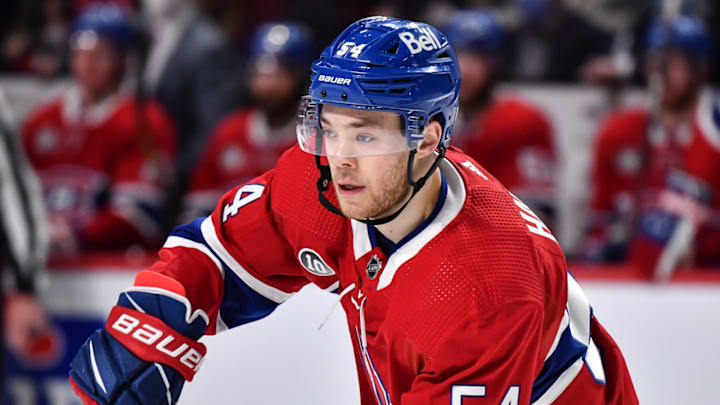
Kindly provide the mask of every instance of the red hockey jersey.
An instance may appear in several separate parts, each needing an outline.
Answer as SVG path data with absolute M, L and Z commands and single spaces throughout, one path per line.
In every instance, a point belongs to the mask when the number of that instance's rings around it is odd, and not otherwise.
M 556 164 L 556 155 L 551 125 L 548 120 L 541 111 L 521 99 L 514 97 L 497 100 L 482 114 L 470 121 L 466 128 L 462 128 L 453 144 L 461 148 L 497 178 L 508 190 L 535 207 L 552 210 L 554 198 L 554 172 Z
M 164 197 L 164 183 L 168 178 L 175 147 L 174 128 L 164 112 L 154 102 L 146 102 L 141 109 L 133 98 L 126 94 L 118 93 L 87 110 L 82 110 L 79 89 L 73 88 L 61 97 L 41 106 L 30 115 L 22 130 L 24 148 L 42 183 L 50 216 L 60 215 L 70 223 L 82 245 L 87 248 L 116 248 L 138 243 L 152 246 L 161 243 L 160 214 Z
M 208 145 L 201 159 L 193 171 L 187 195 L 185 197 L 183 218 L 190 219 L 210 213 L 221 195 L 236 185 L 243 183 L 273 168 L 281 154 L 296 142 L 295 121 L 289 122 L 285 127 L 278 129 L 270 129 L 265 116 L 260 109 L 251 107 L 237 111 L 223 120 L 212 134 Z
M 452 148 L 439 166 L 445 183 L 435 211 L 426 224 L 408 237 L 387 257 L 377 245 L 373 227 L 331 214 L 319 204 L 315 187 L 317 172 L 313 158 L 296 147 L 285 153 L 275 169 L 228 192 L 211 215 L 175 229 L 160 252 L 160 260 L 150 268 L 181 282 L 193 307 L 209 314 L 210 333 L 260 319 L 310 281 L 325 290 L 338 292 L 347 317 L 358 369 L 362 404 L 571 404 L 636 404 L 637 400 L 622 354 L 607 332 L 599 325 L 578 283 L 570 276 L 561 250 L 552 234 L 533 212 L 469 157 Z
M 626 110 L 611 115 L 603 125 L 596 139 L 594 166 L 592 173 L 593 187 L 591 206 L 593 221 L 586 245 L 586 251 L 595 258 L 620 259 L 627 257 L 647 270 L 652 270 L 662 251 L 668 243 L 676 223 L 682 218 L 690 218 L 697 227 L 694 242 L 693 255 L 697 264 L 715 263 L 720 260 L 720 160 L 720 137 L 719 122 L 713 118 L 713 106 L 711 94 L 703 94 L 692 120 L 672 133 L 650 122 L 648 113 L 644 110 Z

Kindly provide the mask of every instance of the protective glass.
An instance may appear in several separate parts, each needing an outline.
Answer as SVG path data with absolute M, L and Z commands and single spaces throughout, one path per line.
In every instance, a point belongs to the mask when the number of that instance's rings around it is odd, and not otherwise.
M 344 120 L 340 123 L 332 123 L 332 114 L 322 115 L 323 104 L 307 96 L 302 99 L 296 129 L 299 145 L 303 151 L 316 155 L 336 157 L 361 157 L 385 155 L 406 152 L 417 147 L 422 138 L 416 135 L 417 140 L 409 141 L 406 135 L 407 129 L 406 120 L 416 120 L 411 110 L 388 109 L 352 104 L 332 103 L 333 106 L 363 110 L 364 113 L 353 115 L 353 120 L 347 125 Z M 333 124 L 340 127 L 335 128 Z

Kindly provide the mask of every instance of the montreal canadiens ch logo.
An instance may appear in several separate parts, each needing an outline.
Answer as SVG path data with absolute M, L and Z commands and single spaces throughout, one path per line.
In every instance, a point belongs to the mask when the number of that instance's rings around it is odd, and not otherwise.
M 311 249 L 307 248 L 302 248 L 298 254 L 298 258 L 302 266 L 309 272 L 318 276 L 330 276 L 335 274 L 335 271 L 322 259 L 318 253 Z

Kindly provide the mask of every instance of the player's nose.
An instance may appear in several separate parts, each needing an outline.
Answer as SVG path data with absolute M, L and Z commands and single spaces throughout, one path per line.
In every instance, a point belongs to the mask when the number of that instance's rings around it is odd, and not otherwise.
M 332 165 L 337 167 L 346 168 L 353 168 L 357 167 L 357 158 L 346 156 L 339 155 L 341 156 L 328 156 L 328 162 Z

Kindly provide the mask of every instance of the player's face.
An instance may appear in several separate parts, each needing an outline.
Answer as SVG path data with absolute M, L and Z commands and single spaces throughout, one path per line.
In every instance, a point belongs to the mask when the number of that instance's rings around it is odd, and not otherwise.
M 113 48 L 111 44 L 95 36 L 90 35 L 78 38 L 73 45 L 72 60 L 72 71 L 75 78 L 86 93 L 92 96 L 97 96 L 102 95 L 110 91 L 117 83 L 121 74 L 121 58 Z
M 460 94 L 460 100 L 461 104 L 474 101 L 478 95 L 488 84 L 490 77 L 491 67 L 487 58 L 479 54 L 465 51 L 459 51 L 457 55 L 461 73 L 462 87 Z
M 249 86 L 254 101 L 263 108 L 271 111 L 286 106 L 291 97 L 294 104 L 297 103 L 296 97 L 297 89 L 297 85 L 295 77 L 290 70 L 278 62 L 273 56 L 269 58 L 260 58 L 254 67 L 251 74 Z
M 392 212 L 403 203 L 408 194 L 407 171 L 408 151 L 383 155 L 362 157 L 349 157 L 327 156 L 335 190 L 341 210 L 345 216 L 356 219 L 379 218 Z M 368 111 L 326 105 L 323 109 L 321 118 L 325 129 L 333 131 L 339 137 L 358 132 L 370 132 L 386 136 L 403 137 L 402 124 L 396 115 L 388 112 Z
M 687 57 L 680 54 L 675 53 L 667 56 L 665 70 L 665 82 L 663 92 L 663 103 L 670 107 L 679 107 L 681 108 L 690 103 L 694 94 L 695 86 L 693 76 L 694 72 L 692 70 Z

